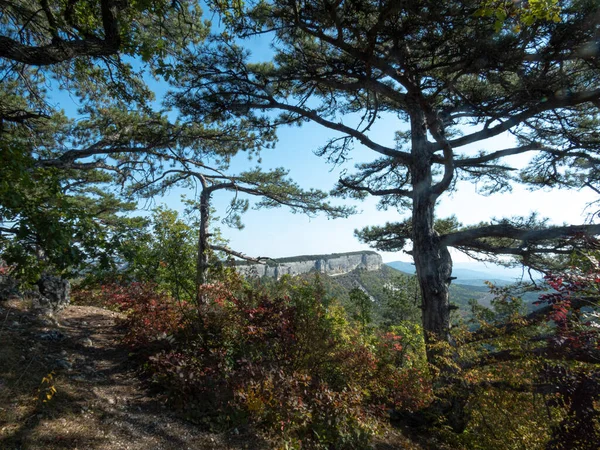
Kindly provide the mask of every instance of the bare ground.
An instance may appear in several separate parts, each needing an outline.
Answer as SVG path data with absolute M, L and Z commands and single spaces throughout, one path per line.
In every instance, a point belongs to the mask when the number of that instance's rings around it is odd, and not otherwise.
M 92 449 L 96 450 L 121 449 L 141 450 L 150 449 L 268 449 L 270 445 L 248 430 L 225 430 L 220 433 L 206 431 L 178 416 L 167 408 L 156 395 L 151 395 L 139 377 L 135 364 L 130 360 L 128 350 L 120 344 L 119 313 L 92 306 L 70 306 L 56 318 L 48 318 L 28 310 L 23 301 L 13 301 L 0 305 L 0 450 L 27 449 Z M 398 433 L 392 432 L 374 446 L 378 449 L 418 449 L 422 448 Z M 54 395 L 51 386 L 57 390 Z
M 14 301 L 0 307 L 0 449 L 179 449 L 222 449 L 269 448 L 256 435 L 239 434 L 239 430 L 228 430 L 222 433 L 207 432 L 171 413 L 155 396 L 151 396 L 139 378 L 134 364 L 129 360 L 127 349 L 120 344 L 120 332 L 117 324 L 120 314 L 93 306 L 70 306 L 53 320 L 30 313 L 20 302 Z M 54 386 L 57 392 L 48 402 L 43 402 L 50 386 Z M 42 382 L 53 371 L 53 381 Z

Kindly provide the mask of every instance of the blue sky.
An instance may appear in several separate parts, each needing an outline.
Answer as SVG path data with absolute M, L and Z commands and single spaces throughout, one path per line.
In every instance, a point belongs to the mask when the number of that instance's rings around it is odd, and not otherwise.
M 365 201 L 354 203 L 361 212 L 347 219 L 329 220 L 323 217 L 311 219 L 299 214 L 293 215 L 284 209 L 252 211 L 244 216 L 245 229 L 241 231 L 223 229 L 225 236 L 230 239 L 231 247 L 250 255 L 277 257 L 308 254 L 343 252 L 370 248 L 360 243 L 353 235 L 354 229 L 400 220 L 406 216 L 395 210 L 379 211 L 376 207 L 376 199 L 370 198 Z M 527 215 L 536 211 L 556 224 L 569 223 L 583 223 L 590 211 L 584 211 L 587 203 L 596 199 L 590 190 L 570 191 L 562 190 L 530 192 L 520 186 L 515 186 L 512 193 L 499 193 L 486 197 L 476 194 L 474 185 L 464 182 L 459 184 L 458 192 L 442 197 L 438 209 L 438 218 L 454 214 L 464 224 L 473 224 L 493 218 Z M 301 186 L 328 190 L 332 188 L 342 169 L 351 167 L 355 161 L 341 167 L 329 167 L 323 159 L 314 155 L 312 151 L 329 138 L 331 132 L 317 125 L 311 124 L 298 128 L 281 129 L 277 147 L 263 154 L 263 161 L 266 167 L 284 166 L 290 169 L 290 174 Z M 391 137 L 399 124 L 388 119 L 380 124 L 378 133 L 388 133 Z M 385 261 L 410 260 L 409 255 L 401 253 L 381 253 Z M 511 146 L 504 137 L 488 143 L 485 148 L 502 148 Z M 370 152 L 358 150 L 356 159 L 361 160 L 367 155 L 376 156 Z M 469 261 L 463 254 L 455 254 L 455 261 Z
M 305 254 L 323 254 L 370 249 L 367 245 L 360 243 L 353 235 L 355 229 L 400 220 L 408 216 L 395 210 L 381 211 L 376 208 L 377 198 L 370 198 L 363 202 L 354 202 L 332 199 L 334 203 L 356 204 L 359 213 L 347 219 L 330 220 L 324 217 L 309 218 L 301 214 L 293 214 L 284 208 L 257 211 L 251 210 L 242 218 L 246 228 L 240 231 L 221 226 L 224 236 L 229 239 L 231 247 L 248 255 L 257 256 L 282 257 Z M 516 184 L 512 193 L 500 193 L 485 197 L 477 194 L 473 184 L 461 181 L 456 192 L 442 196 L 437 212 L 439 217 L 454 215 L 465 225 L 502 217 L 527 216 L 536 210 L 543 217 L 548 217 L 553 224 L 574 223 L 583 223 L 593 208 L 586 211 L 586 205 L 596 199 L 591 191 L 544 190 L 531 192 Z M 354 160 L 335 168 L 312 153 L 332 136 L 330 131 L 316 124 L 307 124 L 301 127 L 288 127 L 280 129 L 276 148 L 264 151 L 262 155 L 262 168 L 272 168 L 282 166 L 290 169 L 290 176 L 304 188 L 316 188 L 329 191 L 334 185 L 343 169 L 352 169 L 354 164 L 378 156 L 371 151 L 358 147 L 353 155 Z M 379 142 L 392 143 L 394 132 L 403 124 L 388 117 L 378 123 L 373 135 L 377 137 Z M 472 151 L 483 149 L 491 150 L 514 146 L 509 136 L 502 136 L 471 148 Z M 236 157 L 232 165 L 234 170 L 242 170 L 256 165 L 256 161 L 250 161 L 242 154 Z M 226 193 L 214 197 L 217 214 L 223 215 L 230 197 Z M 179 189 L 161 200 L 170 207 L 179 208 L 179 195 L 184 192 Z M 386 262 L 397 260 L 411 261 L 410 257 L 402 252 L 392 253 L 381 253 Z M 457 252 L 453 254 L 455 261 L 470 261 L 467 257 Z M 515 163 L 522 164 L 526 159 L 522 156 L 518 156 Z
M 370 198 L 363 202 L 345 202 L 356 205 L 359 213 L 347 219 L 328 220 L 324 217 L 310 218 L 300 214 L 292 214 L 284 208 L 248 212 L 243 218 L 246 227 L 240 231 L 221 226 L 224 236 L 229 239 L 231 248 L 252 256 L 280 257 L 307 254 L 322 254 L 370 249 L 367 245 L 361 244 L 353 235 L 355 229 L 404 219 L 406 215 L 394 210 L 380 211 L 376 208 L 377 199 Z M 496 218 L 530 214 L 536 211 L 556 224 L 569 223 L 583 223 L 593 209 L 585 211 L 585 206 L 596 198 L 590 190 L 574 191 L 555 190 L 530 192 L 516 185 L 512 194 L 503 193 L 485 197 L 476 194 L 474 185 L 460 182 L 457 193 L 442 196 L 437 212 L 439 218 L 454 214 L 465 225 Z M 356 151 L 351 155 L 353 159 L 342 166 L 334 167 L 326 164 L 325 160 L 314 155 L 313 151 L 333 136 L 331 131 L 318 125 L 310 123 L 300 127 L 281 128 L 278 133 L 279 140 L 275 149 L 265 150 L 262 155 L 262 168 L 272 168 L 282 166 L 290 169 L 290 176 L 304 188 L 315 188 L 328 191 L 334 186 L 342 170 L 351 170 L 355 163 L 375 159 L 378 155 L 357 145 Z M 379 143 L 392 145 L 395 132 L 405 125 L 394 117 L 387 116 L 376 123 L 370 135 Z M 513 147 L 513 142 L 506 134 L 497 138 L 473 146 L 465 151 L 489 150 Z M 182 194 L 193 197 L 194 192 L 176 188 L 163 198 L 156 198 L 157 205 L 163 203 L 174 209 L 182 210 L 180 198 Z M 257 39 L 252 43 L 253 59 L 268 58 L 270 53 L 268 45 L 263 39 Z M 56 102 L 69 113 L 76 111 L 73 98 L 63 93 L 55 93 Z M 233 172 L 253 167 L 257 164 L 242 154 L 235 158 L 232 165 Z M 220 193 L 215 198 L 216 215 L 224 215 L 229 197 Z M 400 253 L 382 253 L 384 261 L 411 260 L 407 254 Z M 164 95 L 167 87 L 153 83 L 158 99 Z M 468 257 L 455 253 L 455 261 L 468 261 Z M 520 155 L 514 164 L 523 164 L 526 160 Z M 342 201 L 333 199 L 334 204 Z

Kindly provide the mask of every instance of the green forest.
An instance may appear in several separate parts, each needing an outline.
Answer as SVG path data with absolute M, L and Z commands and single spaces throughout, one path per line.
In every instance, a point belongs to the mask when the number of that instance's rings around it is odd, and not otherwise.
M 439 204 L 469 183 L 483 196 L 509 192 L 517 185 L 533 191 L 563 189 L 600 194 L 600 5 L 597 0 L 206 0 L 1 0 L 0 9 L 0 449 L 216 448 L 339 449 L 597 449 L 600 436 L 600 229 L 597 199 L 588 204 L 586 222 L 555 224 L 537 214 L 519 217 L 506 210 L 480 223 L 463 224 L 454 216 L 440 216 Z M 356 205 L 374 197 L 380 210 L 397 212 L 397 220 L 356 229 L 355 240 L 379 251 L 409 254 L 415 266 L 414 276 L 384 266 L 377 271 L 359 269 L 338 276 L 316 273 L 271 278 L 240 275 L 236 266 L 313 260 L 313 256 L 279 259 L 245 254 L 227 241 L 227 227 L 244 231 L 244 212 L 277 208 L 344 221 L 359 211 Z M 277 152 L 278 137 L 287 126 L 322 128 L 331 138 L 320 147 L 307 149 L 335 168 L 359 154 L 367 156 L 325 190 L 303 185 L 290 177 L 290 165 L 270 169 L 261 164 L 264 152 Z M 454 252 L 509 267 L 523 267 L 520 283 L 475 288 L 453 283 Z M 153 415 L 152 426 L 131 421 L 125 434 L 120 411 Z M 185 190 L 184 209 L 171 209 L 164 198 Z M 115 373 L 130 384 L 128 401 L 112 384 Z M 382 123 L 397 123 L 391 140 L 377 131 Z M 187 432 L 156 432 L 161 422 L 177 425 Z M 241 155 L 252 161 L 242 171 L 233 161 Z M 257 42 L 268 43 L 268 50 L 253 53 Z M 227 209 L 214 200 L 228 195 Z M 59 106 L 69 98 L 77 108 Z

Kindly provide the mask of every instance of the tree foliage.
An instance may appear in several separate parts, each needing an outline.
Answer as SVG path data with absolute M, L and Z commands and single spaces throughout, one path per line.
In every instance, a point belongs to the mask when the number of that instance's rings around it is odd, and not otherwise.
M 542 224 L 510 219 L 445 234 L 435 221 L 436 201 L 459 186 L 458 181 L 476 182 L 481 194 L 508 191 L 514 183 L 524 183 L 534 188 L 595 186 L 598 143 L 598 54 L 596 44 L 597 2 L 585 0 L 539 3 L 499 16 L 504 2 L 433 2 L 306 1 L 284 0 L 272 2 L 213 2 L 229 26 L 226 33 L 214 36 L 180 67 L 190 75 L 180 81 L 180 91 L 173 94 L 174 103 L 209 118 L 231 121 L 247 120 L 259 129 L 267 123 L 274 127 L 311 121 L 332 131 L 332 138 L 316 152 L 337 163 L 346 159 L 356 144 L 371 150 L 378 159 L 357 166 L 356 173 L 342 176 L 335 191 L 338 195 L 362 198 L 367 195 L 381 197 L 381 207 L 410 213 L 409 221 L 396 225 L 399 246 L 410 238 L 423 298 L 424 326 L 428 335 L 449 341 L 449 312 L 448 289 L 453 265 L 447 247 L 490 254 L 510 254 L 527 263 L 535 253 L 560 254 L 581 246 L 586 234 L 598 233 L 597 226 L 557 227 L 544 231 Z M 244 47 L 246 41 L 257 34 L 273 41 L 273 58 L 256 63 Z M 485 148 L 488 139 L 511 133 L 515 142 L 503 149 L 474 152 L 468 146 L 478 145 Z M 383 117 L 398 121 L 387 140 L 373 132 L 373 125 Z M 530 163 L 522 169 L 512 164 L 510 156 L 529 155 Z M 373 232 L 364 235 L 377 240 Z
M 85 268 L 100 267 L 107 269 L 114 264 L 122 238 L 138 228 L 141 224 L 137 218 L 125 218 L 121 214 L 135 210 L 135 205 L 120 198 L 108 186 L 112 179 L 108 174 L 97 170 L 60 169 L 40 166 L 34 156 L 48 153 L 49 149 L 60 147 L 70 123 L 62 116 L 60 120 L 49 121 L 45 120 L 29 124 L 27 129 L 20 125 L 12 125 L 0 133 L 0 153 L 3 164 L 0 168 L 0 249 L 3 259 L 17 267 L 16 275 L 26 281 L 33 281 L 42 270 L 52 270 L 68 275 Z
M 195 292 L 194 281 L 196 258 L 196 247 L 197 231 L 192 222 L 183 218 L 175 211 L 163 207 L 159 207 L 154 210 L 150 219 L 151 223 L 128 241 L 123 243 L 121 254 L 122 265 L 114 272 L 117 279 L 127 282 L 154 283 L 157 288 L 166 292 L 175 299 L 191 301 Z M 110 277 L 103 276 L 104 280 Z
M 205 35 L 206 25 L 198 21 L 200 10 L 195 2 L 119 2 L 104 0 L 86 2 L 74 1 L 3 1 L 0 7 L 0 138 L 3 165 L 0 195 L 3 257 L 19 264 L 23 277 L 34 277 L 43 268 L 68 273 L 86 266 L 99 264 L 106 269 L 117 251 L 120 239 L 140 224 L 134 219 L 125 219 L 119 213 L 130 212 L 135 206 L 120 196 L 113 183 L 116 179 L 122 182 L 126 174 L 107 162 L 107 154 L 143 149 L 148 140 L 156 141 L 156 133 L 142 140 L 135 132 L 142 121 L 156 125 L 158 114 L 149 120 L 153 96 L 144 79 L 145 73 L 168 78 L 173 58 L 190 43 L 197 42 Z M 67 117 L 57 104 L 61 94 L 80 101 L 80 122 Z M 132 145 L 134 135 L 138 142 Z
M 0 8 L 0 70 L 4 81 L 13 80 L 27 88 L 32 104 L 43 110 L 50 106 L 45 97 L 45 85 L 50 75 L 56 79 L 59 86 L 92 103 L 104 103 L 120 98 L 124 105 L 136 102 L 141 106 L 153 96 L 142 78 L 144 69 L 169 79 L 172 74 L 173 57 L 181 53 L 187 45 L 197 42 L 205 36 L 208 26 L 199 20 L 201 12 L 198 3 L 186 0 L 173 2 L 161 0 L 123 2 L 112 0 L 79 1 L 75 0 L 27 0 L 3 2 Z M 141 60 L 143 64 L 134 68 L 131 58 Z
M 322 209 L 333 216 L 345 216 L 351 210 L 330 205 L 324 201 L 326 194 L 315 190 L 304 190 L 286 177 L 287 171 L 281 168 L 266 173 L 257 168 L 235 175 L 226 173 L 232 157 L 241 151 L 253 156 L 275 139 L 269 126 L 261 130 L 250 129 L 243 121 L 237 124 L 199 120 L 191 111 L 181 110 L 182 120 L 170 120 L 168 111 L 156 111 L 151 102 L 154 98 L 144 78 L 148 73 L 164 80 L 183 74 L 175 71 L 173 63 L 187 51 L 187 47 L 204 39 L 208 25 L 199 21 L 200 9 L 197 3 L 189 1 L 175 2 L 156 1 L 123 3 L 110 0 L 100 0 L 96 2 L 6 2 L 1 6 L 5 12 L 2 33 L 3 50 L 0 68 L 6 82 L 0 91 L 0 118 L 7 147 L 16 160 L 27 160 L 31 169 L 50 171 L 66 178 L 76 171 L 82 177 L 101 177 L 103 181 L 119 185 L 127 200 L 163 194 L 175 185 L 201 186 L 202 193 L 198 199 L 199 226 L 207 235 L 211 193 L 219 189 L 236 192 L 225 220 L 233 226 L 241 226 L 239 213 L 248 209 L 248 199 L 238 197 L 239 193 L 262 196 L 256 207 L 273 207 L 285 204 L 295 212 L 301 210 L 313 214 Z M 69 120 L 50 103 L 52 94 L 45 89 L 48 74 L 55 79 L 50 86 L 67 92 L 83 102 L 78 121 Z M 209 249 L 207 236 L 200 236 L 198 244 L 198 285 L 203 283 Z M 14 171 L 13 181 L 29 169 L 11 166 Z M 7 220 L 26 221 L 25 216 L 14 214 Z M 241 255 L 221 245 L 219 250 Z M 92 179 L 89 188 L 100 192 Z M 18 146 L 14 139 L 24 139 Z

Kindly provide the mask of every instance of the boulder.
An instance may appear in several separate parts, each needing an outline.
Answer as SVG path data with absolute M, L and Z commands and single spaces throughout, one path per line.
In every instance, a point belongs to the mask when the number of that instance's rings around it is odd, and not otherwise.
M 39 305 L 40 308 L 48 310 L 52 313 L 57 313 L 68 306 L 70 302 L 70 284 L 68 280 L 55 276 L 44 273 L 37 282 L 37 285 L 39 292 L 35 300 Z
M 15 297 L 21 297 L 18 289 L 18 283 L 16 279 L 7 274 L 0 274 L 0 301 L 5 301 Z
M 5 301 L 15 297 L 20 297 L 19 287 L 19 283 L 12 275 L 13 268 L 6 263 L 3 259 L 0 259 L 0 301 Z

